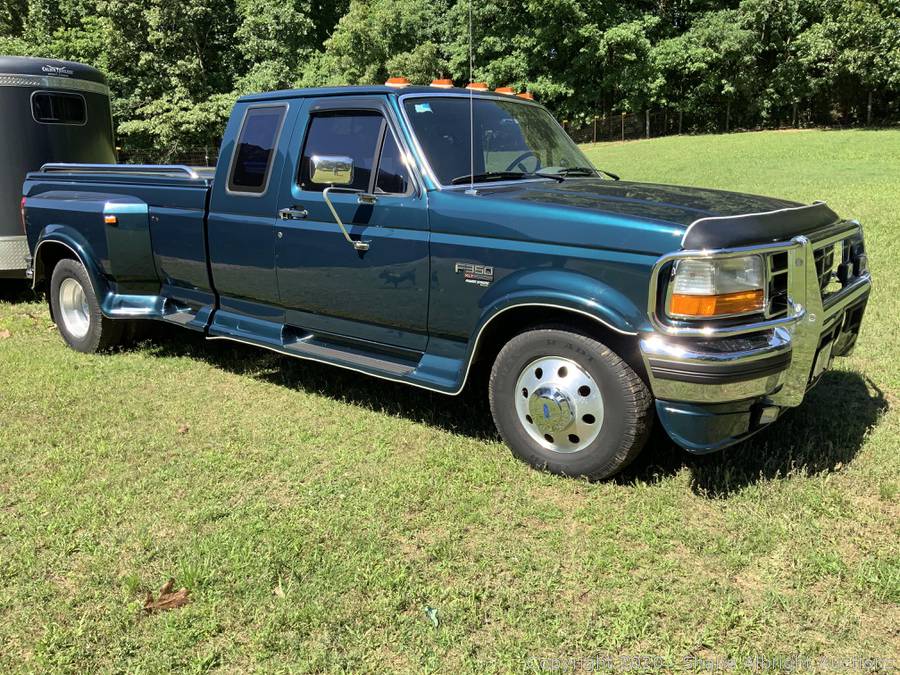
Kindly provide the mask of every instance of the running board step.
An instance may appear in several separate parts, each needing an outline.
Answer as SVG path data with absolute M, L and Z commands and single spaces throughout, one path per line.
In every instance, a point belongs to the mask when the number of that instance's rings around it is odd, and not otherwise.
M 354 367 L 379 371 L 395 376 L 404 376 L 415 370 L 416 364 L 384 359 L 355 352 L 314 343 L 304 339 L 300 339 L 284 345 L 283 349 L 288 353 L 329 362 L 339 363 Z

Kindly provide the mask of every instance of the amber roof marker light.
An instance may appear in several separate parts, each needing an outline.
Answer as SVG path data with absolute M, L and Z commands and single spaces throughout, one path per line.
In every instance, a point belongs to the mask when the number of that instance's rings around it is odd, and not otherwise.
M 385 83 L 386 86 L 398 88 L 406 87 L 410 86 L 410 82 L 407 78 L 403 77 L 390 77 Z
M 506 95 L 515 96 L 516 94 L 515 90 L 511 87 L 500 87 L 493 90 L 497 93 Z
M 488 91 L 489 89 L 487 84 L 483 82 L 470 82 L 466 87 L 466 89 L 477 91 Z
M 436 79 L 431 82 L 431 87 L 448 89 L 453 87 L 453 81 L 449 79 Z
M 516 95 L 520 98 L 531 101 L 535 100 L 533 95 L 529 92 L 523 92 Z

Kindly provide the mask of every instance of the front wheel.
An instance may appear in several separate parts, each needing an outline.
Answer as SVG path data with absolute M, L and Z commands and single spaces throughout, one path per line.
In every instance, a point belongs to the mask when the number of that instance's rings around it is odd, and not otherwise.
M 610 349 L 598 341 L 584 335 L 556 329 L 538 329 L 523 333 L 512 339 L 499 353 L 492 368 L 489 389 L 491 410 L 498 429 L 514 455 L 535 467 L 563 475 L 601 479 L 613 475 L 632 461 L 643 447 L 652 424 L 651 395 L 641 378 Z
M 50 301 L 53 317 L 62 336 L 68 345 L 78 351 L 89 353 L 100 351 L 111 348 L 121 343 L 125 327 L 121 321 L 114 321 L 103 316 L 98 303 L 87 271 L 80 262 L 69 259 L 62 259 L 53 269 L 50 287 Z

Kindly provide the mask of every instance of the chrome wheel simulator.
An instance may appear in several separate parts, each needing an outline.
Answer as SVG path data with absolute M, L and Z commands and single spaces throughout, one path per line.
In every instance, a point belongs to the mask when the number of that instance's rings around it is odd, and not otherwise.
M 63 280 L 59 288 L 59 304 L 62 321 L 67 331 L 76 339 L 83 339 L 87 334 L 90 327 L 90 308 L 83 287 L 76 279 L 70 277 Z
M 596 439 L 602 426 L 604 413 L 603 399 L 597 383 L 586 370 L 572 360 L 556 356 L 547 356 L 534 360 L 524 368 L 517 379 L 515 396 L 518 419 L 530 437 L 543 447 L 554 452 L 573 453 L 582 450 Z

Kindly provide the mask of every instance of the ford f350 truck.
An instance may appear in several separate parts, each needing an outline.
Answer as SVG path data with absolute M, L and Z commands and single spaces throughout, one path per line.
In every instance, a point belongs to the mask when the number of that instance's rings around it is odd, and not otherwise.
M 711 452 L 745 439 L 799 403 L 836 356 L 848 354 L 856 341 L 871 285 L 861 225 L 839 217 L 822 202 L 805 205 L 772 198 L 696 188 L 625 182 L 595 169 L 545 108 L 530 100 L 495 92 L 417 87 L 370 86 L 295 90 L 245 96 L 233 108 L 215 173 L 179 166 L 48 165 L 26 177 L 23 205 L 34 283 L 47 285 L 51 310 L 63 339 L 76 350 L 91 352 L 117 345 L 134 319 L 155 319 L 203 333 L 209 339 L 231 340 L 450 395 L 461 393 L 478 363 L 490 368 L 487 397 L 498 430 L 515 455 L 535 466 L 569 476 L 608 477 L 629 463 L 642 448 L 655 418 L 678 444 L 694 453 Z

